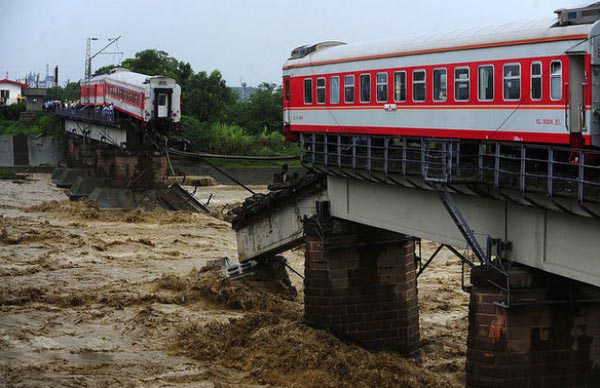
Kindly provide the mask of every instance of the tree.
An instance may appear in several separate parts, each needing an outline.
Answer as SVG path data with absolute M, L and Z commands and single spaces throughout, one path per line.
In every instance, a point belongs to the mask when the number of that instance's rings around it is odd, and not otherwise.
M 148 49 L 136 53 L 134 58 L 127 58 L 122 62 L 122 66 L 136 72 L 152 76 L 155 75 L 160 75 L 174 77 L 178 63 L 176 59 L 169 56 L 167 52 L 160 50 L 152 49 Z
M 234 98 L 233 93 L 226 85 L 225 81 L 218 70 L 214 70 L 210 75 L 203 71 L 189 77 L 183 88 L 182 93 L 183 106 L 182 110 L 184 114 L 191 115 L 202 121 L 213 122 L 221 121 L 225 119 L 225 114 L 224 109 L 227 104 L 232 102 Z
M 61 101 L 70 100 L 78 100 L 80 97 L 80 84 L 77 82 L 69 82 L 63 87 L 60 86 L 49 88 L 46 95 L 46 100 L 63 100 Z
M 281 131 L 282 127 L 282 90 L 276 84 L 262 83 L 248 101 L 235 103 L 228 106 L 227 113 L 228 119 L 233 123 L 245 128 L 248 133 L 256 135 L 265 131 L 268 132 Z
M 110 73 L 110 71 L 120 66 L 115 65 L 111 65 L 113 64 L 105 66 L 99 68 L 94 72 L 92 76 L 103 75 L 101 74 L 106 74 Z
M 178 84 L 181 85 L 185 85 L 189 78 L 194 75 L 194 72 L 192 68 L 190 63 L 188 62 L 179 61 L 177 67 L 175 71 L 175 78 Z
M 161 50 L 151 49 L 146 49 L 135 54 L 134 58 L 128 58 L 123 61 L 120 66 L 110 65 L 99 68 L 93 75 L 107 74 L 116 67 L 122 67 L 135 72 L 151 76 L 160 75 L 171 77 L 175 79 L 182 86 L 194 73 L 190 63 L 181 61 L 169 56 L 167 52 Z

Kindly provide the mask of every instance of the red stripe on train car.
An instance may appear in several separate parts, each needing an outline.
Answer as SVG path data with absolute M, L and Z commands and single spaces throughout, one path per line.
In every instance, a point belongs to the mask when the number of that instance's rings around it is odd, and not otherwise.
M 320 125 L 291 125 L 290 130 L 296 132 L 331 133 L 363 134 L 365 135 L 384 135 L 405 136 L 424 137 L 447 138 L 478 140 L 509 141 L 540 143 L 565 144 L 570 144 L 570 133 L 540 133 L 509 131 L 487 130 L 448 129 L 432 128 L 385 127 L 349 126 L 342 126 L 336 127 Z M 591 135 L 583 135 L 585 145 L 591 145 Z
M 523 110 L 556 110 L 565 111 L 564 105 L 550 105 L 546 106 L 542 105 L 488 105 L 476 104 L 454 105 L 424 105 L 410 104 L 406 105 L 398 103 L 392 103 L 398 105 L 391 111 L 410 110 L 512 110 L 516 109 Z M 293 106 L 283 109 L 291 111 L 298 110 L 304 111 L 317 110 L 359 110 L 386 111 L 383 104 L 378 105 L 352 106 Z M 591 106 L 586 106 L 586 110 L 591 110 Z

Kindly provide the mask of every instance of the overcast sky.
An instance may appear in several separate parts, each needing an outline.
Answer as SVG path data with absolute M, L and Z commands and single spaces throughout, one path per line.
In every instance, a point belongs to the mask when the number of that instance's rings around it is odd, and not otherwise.
M 253 87 L 263 81 L 280 83 L 281 67 L 294 47 L 326 40 L 338 40 L 349 42 L 383 39 L 423 33 L 499 24 L 507 22 L 552 17 L 554 9 L 582 4 L 582 0 L 453 0 L 374 1 L 358 0 L 144 0 L 127 1 L 53 0 L 0 0 L 0 80 L 8 73 L 10 79 L 18 79 L 31 71 L 45 75 L 46 64 L 59 66 L 59 84 L 64 84 L 66 80 L 77 81 L 83 77 L 86 42 L 87 37 L 114 37 L 122 35 L 116 50 L 124 52 L 123 58 L 133 57 L 136 52 L 149 48 L 164 50 L 179 60 L 190 62 L 195 71 L 219 69 L 230 86 L 239 86 L 242 81 Z M 119 61 L 117 55 L 100 55 L 93 61 L 93 69 Z M 105 41 L 92 44 L 92 52 L 99 50 Z

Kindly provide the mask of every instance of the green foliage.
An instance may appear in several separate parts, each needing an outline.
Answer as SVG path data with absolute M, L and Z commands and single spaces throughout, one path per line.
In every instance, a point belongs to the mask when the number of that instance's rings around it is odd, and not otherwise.
M 25 101 L 21 101 L 16 104 L 12 104 L 7 106 L 0 109 L 0 119 L 5 120 L 18 120 L 19 116 L 21 112 L 25 111 Z
M 0 120 L 0 134 L 5 135 L 14 135 L 21 134 L 30 136 L 44 133 L 61 134 L 60 127 L 60 121 L 56 116 L 43 113 L 38 113 L 31 123 L 21 123 L 16 120 Z
M 15 179 L 17 178 L 17 174 L 11 169 L 5 168 L 0 168 L 0 180 L 8 180 Z
M 182 115 L 179 127 L 179 136 L 180 136 L 189 140 L 194 144 L 198 145 L 203 144 L 209 143 L 210 127 L 207 123 L 200 122 L 197 118 L 190 116 Z
M 151 49 L 146 49 L 135 54 L 134 58 L 128 58 L 123 61 L 120 66 L 112 65 L 105 66 L 97 69 L 94 75 L 107 74 L 115 68 L 122 67 L 138 73 L 145 74 L 151 76 L 160 75 L 174 78 L 182 87 L 194 73 L 190 63 L 181 61 L 169 56 L 167 52 L 161 50 Z
M 152 76 L 159 75 L 171 77 L 175 79 L 180 85 L 184 85 L 187 80 L 194 74 L 190 63 L 183 62 L 169 56 L 167 52 L 161 50 L 151 49 L 147 49 L 136 53 L 134 58 L 128 58 L 123 61 L 121 66 L 135 72 Z M 106 73 L 113 68 L 106 67 L 101 69 Z M 96 74 L 103 74 L 97 71 Z
M 251 138 L 245 133 L 244 129 L 238 126 L 220 123 L 214 123 L 210 128 L 208 147 L 215 153 L 220 154 L 242 154 L 246 153 L 250 150 Z
M 250 97 L 249 101 L 232 104 L 227 107 L 227 117 L 231 122 L 244 127 L 251 134 L 256 135 L 261 133 L 266 130 L 267 132 L 280 131 L 282 127 L 282 94 L 281 89 L 274 84 L 262 83 L 258 88 L 257 92 Z
M 47 91 L 46 100 L 58 100 L 65 101 L 70 100 L 72 101 L 79 100 L 80 96 L 80 86 L 79 82 L 70 82 L 64 87 L 59 86 L 50 88 Z
M 118 67 L 120 67 L 119 66 L 111 64 L 111 65 L 104 66 L 99 68 L 94 72 L 92 76 L 95 76 L 99 75 L 106 74 L 110 73 L 110 71 Z
M 187 115 L 191 115 L 202 121 L 213 123 L 225 120 L 225 108 L 226 104 L 231 103 L 235 98 L 233 92 L 228 88 L 219 71 L 215 70 L 209 75 L 203 71 L 191 76 L 187 81 L 182 89 L 182 102 L 183 100 L 182 112 Z
M 136 72 L 148 75 L 154 75 L 175 76 L 174 72 L 177 66 L 177 60 L 169 56 L 167 52 L 160 50 L 152 49 L 148 49 L 136 53 L 134 58 L 130 58 L 126 59 L 122 62 L 122 66 Z
M 273 132 L 269 133 L 266 129 L 256 137 L 258 144 L 264 147 L 274 148 L 275 147 L 284 145 L 284 135 L 278 132 Z
M 286 145 L 284 135 L 278 131 L 270 132 L 263 130 L 259 135 L 250 135 L 240 126 L 222 123 L 215 123 L 210 126 L 193 117 L 184 115 L 182 117 L 179 129 L 179 135 L 192 141 L 195 149 L 217 154 L 242 155 L 269 156 L 294 156 L 298 155 L 298 147 L 295 145 Z
M 180 85 L 185 84 L 194 74 L 194 72 L 190 63 L 189 62 L 185 62 L 179 61 L 175 70 L 175 77 L 174 77 Z

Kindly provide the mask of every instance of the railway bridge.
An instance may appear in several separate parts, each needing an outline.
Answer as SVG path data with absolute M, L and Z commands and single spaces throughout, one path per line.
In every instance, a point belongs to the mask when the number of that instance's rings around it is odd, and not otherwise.
M 247 203 L 234 220 L 241 261 L 272 255 L 304 241 L 305 245 L 305 321 L 372 348 L 400 351 L 410 357 L 419 357 L 419 337 L 417 278 L 444 246 L 461 257 L 464 289 L 470 293 L 468 346 L 466 370 L 466 386 L 593 386 L 598 385 L 600 353 L 600 173 L 595 153 L 545 146 L 495 142 L 471 143 L 457 140 L 304 133 L 300 135 L 301 161 L 321 174 L 301 180 L 295 187 L 272 192 L 265 198 Z M 423 238 L 441 244 L 431 258 L 419 257 L 415 248 Z M 463 256 L 458 248 L 469 247 L 473 254 Z

